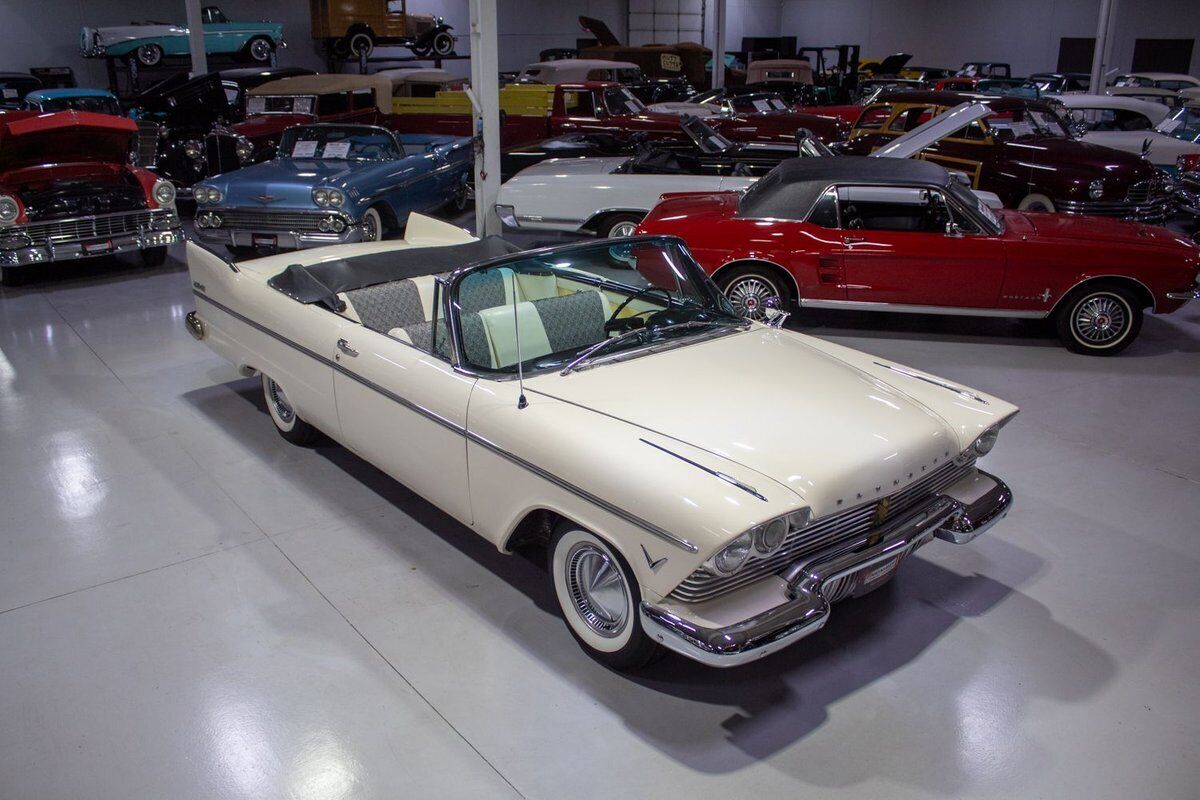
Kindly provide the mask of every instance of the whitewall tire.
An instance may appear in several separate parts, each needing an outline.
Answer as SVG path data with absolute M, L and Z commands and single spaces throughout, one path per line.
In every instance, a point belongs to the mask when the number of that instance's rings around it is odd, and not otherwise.
M 265 402 L 270 416 L 277 430 L 284 439 L 294 444 L 301 445 L 312 443 L 319 435 L 317 429 L 299 417 L 285 391 L 281 385 L 264 373 L 261 377 Z
M 1018 210 L 1023 211 L 1052 213 L 1056 211 L 1053 201 L 1048 197 L 1042 194 L 1033 193 L 1027 196 L 1019 203 Z
M 361 222 L 363 229 L 361 242 L 374 242 L 381 241 L 384 237 L 384 228 L 382 218 L 378 210 L 372 207 L 366 210 L 363 215 Z

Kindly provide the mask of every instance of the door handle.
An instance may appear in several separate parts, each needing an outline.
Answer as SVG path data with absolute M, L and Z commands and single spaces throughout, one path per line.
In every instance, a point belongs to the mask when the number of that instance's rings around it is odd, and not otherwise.
M 560 128 L 563 130 L 576 130 L 578 127 L 578 125 L 574 123 L 566 122 L 561 124 Z
M 359 352 L 352 347 L 350 345 L 346 339 L 342 338 L 337 341 L 337 346 L 340 351 L 348 356 L 355 357 L 359 355 Z
M 865 241 L 865 237 L 845 236 L 843 238 L 843 242 L 848 245 L 851 244 L 861 243 Z

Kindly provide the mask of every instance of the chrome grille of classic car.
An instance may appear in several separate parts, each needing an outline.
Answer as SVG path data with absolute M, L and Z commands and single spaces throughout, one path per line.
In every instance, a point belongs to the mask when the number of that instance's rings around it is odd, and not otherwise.
M 294 232 L 320 232 L 319 221 L 330 216 L 330 212 L 276 211 L 269 209 L 234 208 L 217 210 L 223 228 L 256 231 Z
M 1154 178 L 1132 185 L 1122 200 L 1078 201 L 1055 201 L 1059 212 L 1111 217 L 1149 222 L 1161 222 L 1166 218 L 1169 208 L 1170 196 L 1165 186 L 1160 179 Z
M 819 551 L 836 550 L 840 546 L 848 546 L 870 532 L 873 527 L 878 500 L 816 520 L 807 526 L 789 532 L 782 546 L 772 555 L 752 560 L 734 575 L 726 577 L 717 576 L 702 568 L 695 571 L 670 593 L 671 598 L 686 602 L 697 602 L 710 599 L 781 571 L 799 558 Z M 964 477 L 975 466 L 972 461 L 961 465 L 948 462 L 927 475 L 888 497 L 888 509 L 884 522 L 890 520 Z M 829 586 L 829 591 L 836 595 L 845 587 Z
M 242 165 L 236 154 L 236 139 L 231 133 L 215 132 L 205 136 L 203 142 L 203 153 L 205 165 L 205 175 L 212 176 L 238 169 Z
M 137 164 L 142 167 L 150 168 L 155 165 L 161 129 L 157 123 L 147 120 L 138 120 L 136 124 L 138 129 L 136 149 L 137 157 Z
M 104 238 L 152 230 L 163 230 L 180 225 L 175 210 L 159 209 L 110 214 L 34 223 L 15 227 L 3 233 L 3 244 L 8 244 L 13 239 L 35 243 L 49 242 L 53 244 Z

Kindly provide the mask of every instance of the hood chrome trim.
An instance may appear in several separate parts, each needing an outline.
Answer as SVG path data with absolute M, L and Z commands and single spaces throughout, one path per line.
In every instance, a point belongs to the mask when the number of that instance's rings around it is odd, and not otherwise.
M 954 392 L 962 396 L 988 406 L 988 401 L 979 395 L 962 387 L 925 375 L 896 366 L 875 361 L 874 364 L 902 375 L 929 383 Z
M 732 485 L 765 502 L 769 502 L 767 498 L 751 486 L 725 473 L 712 469 L 671 450 L 640 437 L 639 441 L 676 458 Z

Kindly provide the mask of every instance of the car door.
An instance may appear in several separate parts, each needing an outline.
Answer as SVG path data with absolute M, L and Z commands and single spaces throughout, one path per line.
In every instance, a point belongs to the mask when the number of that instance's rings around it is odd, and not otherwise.
M 1006 270 L 1006 255 L 1002 239 L 982 232 L 968 217 L 950 207 L 942 191 L 916 186 L 843 186 L 837 188 L 842 245 L 842 267 L 845 275 L 846 301 L 853 302 L 964 308 L 995 308 Z
M 400 339 L 410 337 L 399 330 L 395 337 L 356 325 L 337 342 L 330 342 L 335 358 L 334 389 L 343 443 L 391 476 L 464 523 L 471 524 L 470 500 L 468 491 L 465 430 L 468 402 L 475 379 L 456 372 L 446 359 Z

